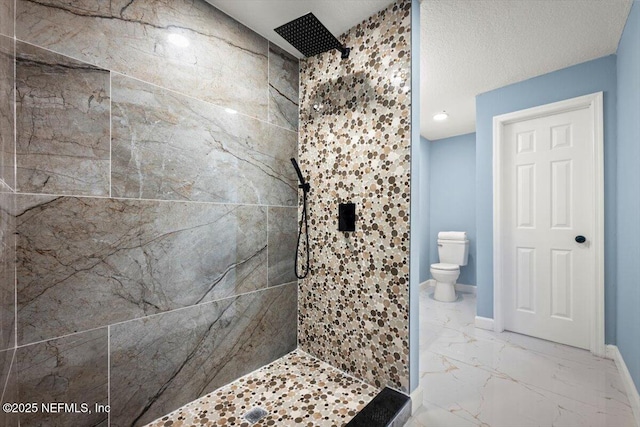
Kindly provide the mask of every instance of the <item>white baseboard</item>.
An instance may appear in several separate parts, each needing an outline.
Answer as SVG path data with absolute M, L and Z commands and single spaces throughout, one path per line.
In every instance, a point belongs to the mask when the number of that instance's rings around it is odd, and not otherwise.
M 476 291 L 477 287 L 473 285 L 464 284 L 456 283 L 455 286 L 455 290 L 459 292 L 469 293 L 475 295 L 476 295 Z M 430 287 L 435 287 L 436 281 L 433 279 L 428 279 L 428 280 L 421 283 L 420 286 L 423 287 L 423 286 Z
M 434 287 L 435 285 L 435 280 L 433 279 L 429 279 L 425 281 L 420 283 L 420 287 Z
M 479 316 L 475 316 L 475 326 L 476 328 L 488 330 L 493 331 L 494 329 L 494 319 Z
M 475 295 L 476 295 L 476 286 L 472 285 L 464 284 L 460 284 L 456 283 L 455 286 L 456 291 L 460 292 L 469 293 Z
M 617 346 L 613 345 L 606 345 L 606 356 L 614 360 L 623 381 L 625 388 L 633 413 L 635 417 L 637 426 L 640 427 L 640 395 L 629 372 L 625 362 Z
M 410 395 L 411 402 L 412 406 L 412 413 L 411 415 L 413 416 L 423 404 L 423 389 L 420 383 L 416 388 Z

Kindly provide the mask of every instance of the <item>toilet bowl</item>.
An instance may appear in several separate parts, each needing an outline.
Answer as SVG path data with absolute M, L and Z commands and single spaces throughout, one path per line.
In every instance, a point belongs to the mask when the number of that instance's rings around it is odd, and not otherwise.
M 457 280 L 460 275 L 460 267 L 467 265 L 469 249 L 469 241 L 465 232 L 448 231 L 438 233 L 438 238 L 437 243 L 438 247 L 439 263 L 431 264 L 430 272 L 436 282 L 435 291 L 433 295 L 435 300 L 446 302 L 453 302 L 457 300 L 455 289 L 455 285 Z
M 430 271 L 433 278 L 435 279 L 436 283 L 434 294 L 434 299 L 444 302 L 452 302 L 456 301 L 457 297 L 455 290 L 455 284 L 460 274 L 460 268 L 457 264 L 437 263 L 431 265 Z

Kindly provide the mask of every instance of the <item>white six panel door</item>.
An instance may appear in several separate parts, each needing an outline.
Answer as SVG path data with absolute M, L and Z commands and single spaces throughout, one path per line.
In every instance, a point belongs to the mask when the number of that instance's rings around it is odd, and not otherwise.
M 505 126 L 503 151 L 504 161 L 503 189 L 504 199 L 502 218 L 507 222 L 504 226 L 504 327 L 508 330 L 586 349 L 590 346 L 590 319 L 588 291 L 596 279 L 589 273 L 595 260 L 595 251 L 589 241 L 595 230 L 593 177 L 594 173 L 594 141 L 592 117 L 588 108 L 513 123 Z M 587 241 L 581 244 L 574 239 L 581 234 Z

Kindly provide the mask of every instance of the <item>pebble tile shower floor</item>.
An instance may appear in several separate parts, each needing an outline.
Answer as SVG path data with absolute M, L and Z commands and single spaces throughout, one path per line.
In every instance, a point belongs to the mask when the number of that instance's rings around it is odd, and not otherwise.
M 342 426 L 350 420 L 377 394 L 378 390 L 371 386 L 345 374 L 299 350 L 296 350 L 282 358 L 215 391 L 151 423 L 146 427 L 260 426 L 286 426 L 290 425 L 327 427 Z M 255 407 L 263 408 L 269 413 L 253 424 L 242 417 Z

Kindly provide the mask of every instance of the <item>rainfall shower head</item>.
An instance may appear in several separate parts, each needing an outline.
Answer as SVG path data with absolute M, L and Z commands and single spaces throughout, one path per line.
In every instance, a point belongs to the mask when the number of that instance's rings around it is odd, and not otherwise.
M 284 38 L 288 42 L 306 57 L 312 56 L 334 49 L 340 50 L 342 59 L 348 58 L 350 50 L 337 39 L 317 18 L 313 13 L 308 13 L 273 30 Z

